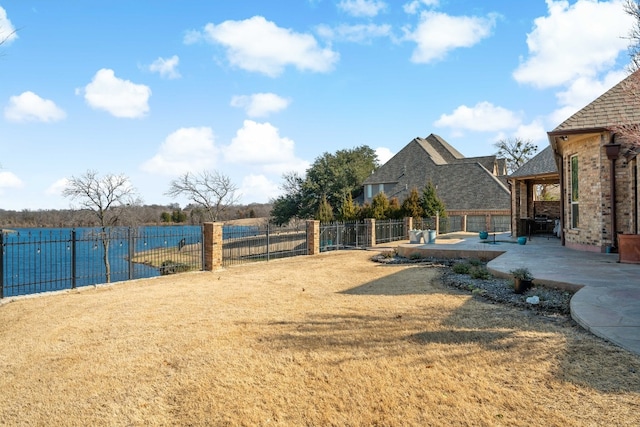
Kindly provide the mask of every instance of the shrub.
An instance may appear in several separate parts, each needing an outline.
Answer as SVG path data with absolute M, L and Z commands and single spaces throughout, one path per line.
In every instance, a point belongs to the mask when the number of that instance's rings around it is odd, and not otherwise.
M 483 262 L 479 259 L 472 258 L 467 262 L 473 266 L 477 267 L 483 265 Z
M 471 268 L 470 264 L 464 263 L 457 263 L 453 265 L 452 269 L 454 273 L 461 274 L 470 274 Z
M 476 267 L 471 270 L 470 276 L 475 279 L 484 279 L 482 280 L 490 279 L 492 276 L 490 272 L 485 268 L 483 267 Z
M 165 275 L 181 273 L 191 270 L 191 267 L 187 264 L 183 263 L 179 263 L 171 260 L 166 260 L 161 263 L 160 269 L 160 274 Z

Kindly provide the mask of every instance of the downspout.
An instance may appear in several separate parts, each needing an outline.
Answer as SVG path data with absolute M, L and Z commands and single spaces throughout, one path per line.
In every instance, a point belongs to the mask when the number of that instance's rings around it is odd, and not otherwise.
M 604 145 L 607 157 L 610 161 L 610 184 L 611 206 L 611 239 L 612 249 L 617 249 L 617 239 L 616 196 L 616 185 L 615 162 L 619 155 L 621 144 L 619 143 L 615 143 L 615 133 L 611 133 L 611 138 L 609 143 Z
M 556 164 L 560 166 L 558 168 L 559 173 L 560 191 L 560 219 L 561 217 L 560 225 L 561 245 L 565 247 L 565 238 L 564 227 L 566 226 L 565 209 L 565 193 L 564 170 L 564 164 L 563 157 L 556 152 Z

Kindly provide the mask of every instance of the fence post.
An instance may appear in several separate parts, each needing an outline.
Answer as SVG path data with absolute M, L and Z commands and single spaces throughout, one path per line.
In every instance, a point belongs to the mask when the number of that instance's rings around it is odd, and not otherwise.
M 405 217 L 404 220 L 404 235 L 405 239 L 408 239 L 409 237 L 409 230 L 412 230 L 413 228 L 413 217 Z
M 316 255 L 320 253 L 320 221 L 316 220 L 306 220 L 307 238 L 307 255 Z
M 368 218 L 364 220 L 367 225 L 367 236 L 370 240 L 369 246 L 374 246 L 376 243 L 376 237 L 375 222 L 377 221 L 373 218 Z M 365 245 L 366 247 L 366 242 Z
M 203 237 L 204 271 L 213 271 L 222 266 L 223 227 L 223 223 L 219 222 L 206 222 L 203 226 Z
M 271 260 L 270 259 L 270 227 L 269 222 L 267 222 L 266 231 L 266 243 L 267 249 L 266 247 L 267 253 L 267 261 Z
M 77 288 L 76 287 L 76 231 L 74 227 L 71 232 L 71 258 L 72 256 L 71 265 L 72 288 L 73 289 Z
M 132 227 L 128 227 L 128 271 L 129 269 L 128 276 L 129 280 L 132 280 L 134 277 L 134 267 L 133 258 L 135 253 L 134 249 L 135 247 L 135 243 L 133 237 L 132 231 Z
M 439 235 L 440 233 L 440 221 L 439 214 L 440 213 L 436 212 L 435 221 L 435 227 L 436 235 Z
M 5 297 L 4 296 L 4 233 L 2 229 L 0 229 L 0 299 Z

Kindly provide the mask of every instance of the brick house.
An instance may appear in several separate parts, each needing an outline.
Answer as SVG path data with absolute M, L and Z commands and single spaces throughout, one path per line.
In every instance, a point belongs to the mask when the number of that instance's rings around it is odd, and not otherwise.
M 511 229 L 516 231 L 517 237 L 539 232 L 550 234 L 554 231 L 556 220 L 560 221 L 561 213 L 561 201 L 552 201 L 542 200 L 536 190 L 539 185 L 550 186 L 557 186 L 559 182 L 559 175 L 555 157 L 551 145 L 541 151 L 515 171 L 509 177 L 511 192 L 511 204 L 512 218 Z
M 618 233 L 638 234 L 638 168 L 636 144 L 611 130 L 622 124 L 635 125 L 640 124 L 640 98 L 633 88 L 639 87 L 640 73 L 635 72 L 566 120 L 547 135 L 555 156 L 559 172 L 561 199 L 562 243 L 568 247 L 588 251 L 602 252 L 617 247 Z
M 377 194 L 382 192 L 390 199 L 396 197 L 401 203 L 415 187 L 420 193 L 430 180 L 435 187 L 437 194 L 444 204 L 448 217 L 464 217 L 467 231 L 494 230 L 508 230 L 510 225 L 510 193 L 507 186 L 506 163 L 504 159 L 499 159 L 495 155 L 466 158 L 439 136 L 432 134 L 425 138 L 415 138 L 386 163 L 380 167 L 364 181 L 364 203 L 370 203 Z

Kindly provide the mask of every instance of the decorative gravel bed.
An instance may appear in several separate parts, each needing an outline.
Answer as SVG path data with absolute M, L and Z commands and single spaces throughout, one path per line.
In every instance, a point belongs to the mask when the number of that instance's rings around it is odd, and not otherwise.
M 443 268 L 442 281 L 445 286 L 469 292 L 474 296 L 494 302 L 521 308 L 543 315 L 568 317 L 570 313 L 570 300 L 573 294 L 569 291 L 541 286 L 535 286 L 522 294 L 516 294 L 513 289 L 513 280 L 495 277 L 486 270 L 486 263 L 475 260 L 454 259 L 418 258 L 404 258 L 398 256 L 393 252 L 376 255 L 372 257 L 372 261 L 388 264 L 403 264 L 412 263 Z M 454 272 L 454 266 L 461 263 L 469 264 L 471 274 L 461 274 Z M 538 303 L 527 302 L 527 298 L 538 296 Z

